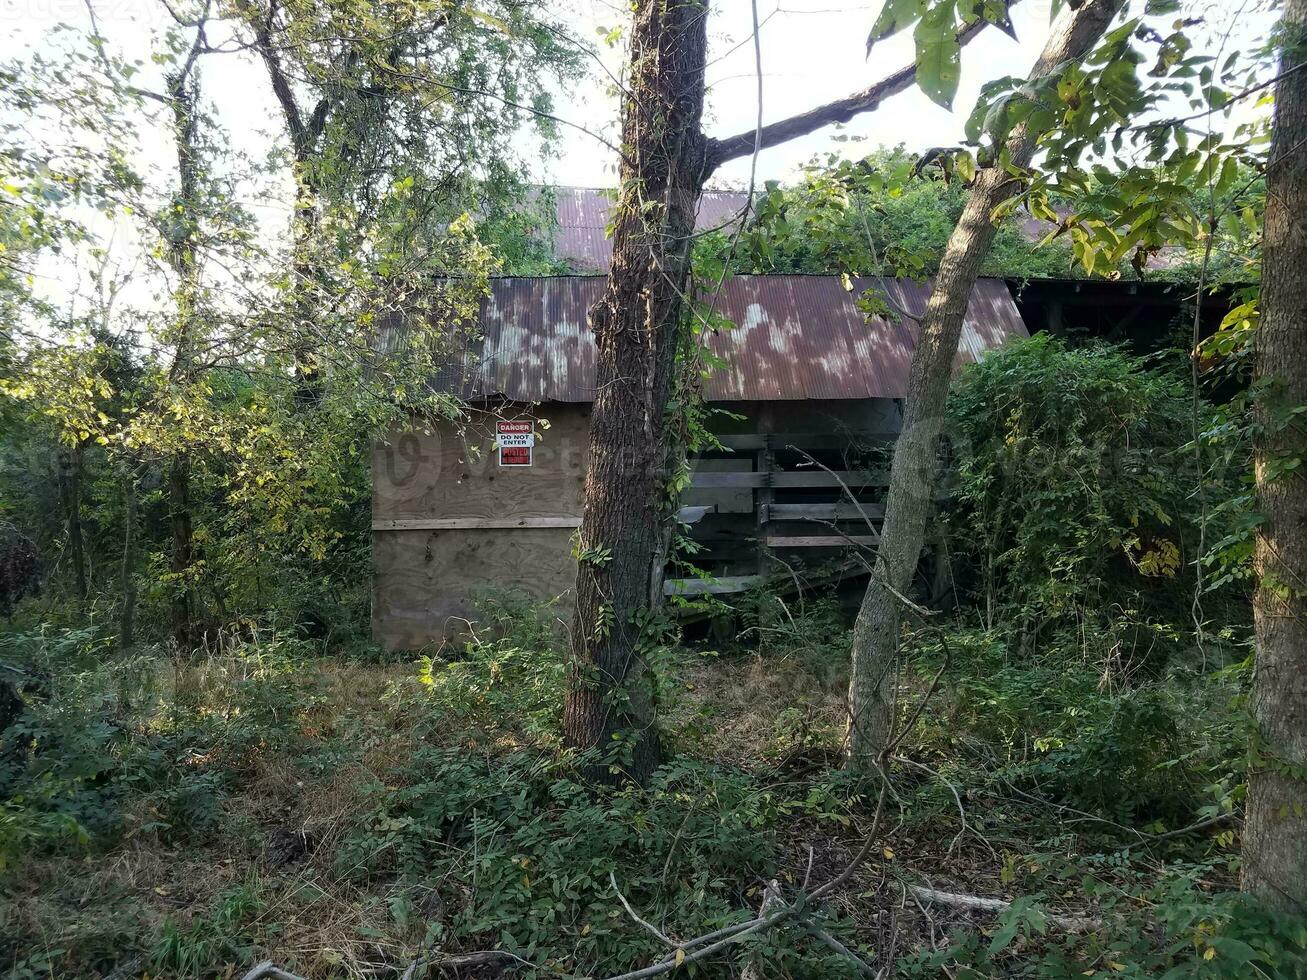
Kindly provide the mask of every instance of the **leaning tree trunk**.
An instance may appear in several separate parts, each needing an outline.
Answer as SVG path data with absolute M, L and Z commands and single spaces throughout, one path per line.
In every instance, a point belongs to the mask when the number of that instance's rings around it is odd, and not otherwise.
M 1259 435 L 1255 444 L 1255 474 L 1262 516 L 1255 556 L 1259 584 L 1254 599 L 1256 658 L 1252 705 L 1257 726 L 1249 774 L 1249 798 L 1242 853 L 1243 887 L 1280 912 L 1301 917 L 1307 910 L 1307 584 L 1307 484 L 1300 470 L 1284 465 L 1307 458 L 1307 436 L 1299 413 L 1307 401 L 1307 183 L 1307 71 L 1307 0 L 1287 0 L 1284 8 L 1282 70 L 1276 91 L 1273 141 L 1266 176 L 1267 197 L 1263 239 L 1262 312 L 1255 345 L 1255 377 L 1264 392 L 1257 409 Z
M 590 770 L 598 779 L 619 772 L 642 782 L 659 763 L 652 678 L 643 654 L 662 587 L 660 531 L 667 510 L 661 485 L 667 435 L 665 415 L 683 312 L 682 296 L 687 285 L 689 246 L 704 175 L 704 141 L 700 129 L 704 90 L 707 0 L 639 0 L 635 8 L 628 87 L 623 109 L 621 181 L 613 238 L 613 258 L 605 293 L 590 312 L 598 353 L 584 514 L 577 547 L 579 559 L 564 726 L 568 745 L 583 751 L 598 750 L 605 758 Z
M 969 297 L 995 237 L 994 209 L 1016 194 L 1020 186 L 1002 166 L 981 170 L 943 255 L 927 309 L 920 323 L 920 338 L 912 359 L 904 416 L 893 459 L 883 528 L 874 569 L 855 626 L 852 639 L 852 673 L 849 702 L 849 766 L 856 770 L 870 770 L 893 737 L 894 707 L 893 673 L 900 634 L 900 597 L 908 591 L 919 560 L 935 483 L 936 449 L 945 410 L 950 378 Z M 1066 61 L 1080 59 L 1094 47 L 1123 0 L 1088 0 L 1059 22 L 1031 73 L 1031 81 L 1048 76 Z M 1015 130 L 1006 145 L 1012 166 L 1028 168 L 1036 147 L 1036 137 L 1022 127 Z

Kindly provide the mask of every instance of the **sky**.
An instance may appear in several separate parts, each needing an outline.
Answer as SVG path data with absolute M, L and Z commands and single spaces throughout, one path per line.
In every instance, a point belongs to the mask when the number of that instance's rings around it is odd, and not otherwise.
M 911 32 L 878 43 L 868 58 L 865 40 L 881 6 L 878 0 L 757 0 L 760 29 L 764 123 L 778 120 L 860 90 L 912 61 Z M 913 150 L 959 142 L 982 83 L 998 75 L 1022 73 L 1032 65 L 1047 38 L 1051 0 L 1025 0 L 1011 9 L 1018 40 L 988 29 L 964 49 L 962 77 L 954 113 L 939 107 L 915 89 L 887 100 L 878 110 L 851 122 L 763 152 L 758 161 L 758 180 L 787 179 L 815 155 L 836 151 L 859 156 L 879 145 L 905 144 Z M 733 135 L 756 126 L 757 89 L 750 0 L 718 0 L 711 24 L 705 131 L 711 136 Z M 556 173 L 572 184 L 606 186 L 615 184 L 613 153 L 582 133 L 566 134 Z M 560 104 L 559 115 L 582 122 L 613 120 L 617 107 L 596 78 Z M 577 0 L 573 13 L 578 33 L 624 22 L 621 5 L 600 0 Z M 714 185 L 745 186 L 749 177 L 750 161 L 746 158 L 727 163 L 716 175 Z M 615 73 L 620 66 L 620 51 L 610 52 L 605 65 Z
M 880 0 L 759 0 L 764 118 L 770 122 L 863 88 L 912 60 L 911 36 L 895 37 L 878 44 L 868 59 L 864 41 L 880 7 Z M 875 112 L 840 129 L 831 129 L 764 152 L 758 162 L 758 179 L 786 179 L 814 155 L 836 150 L 860 155 L 878 144 L 905 143 L 911 150 L 957 142 L 982 82 L 996 75 L 1025 71 L 1033 61 L 1047 36 L 1050 0 L 1024 0 L 1012 9 L 1019 41 L 989 29 L 964 49 L 962 81 L 954 112 L 943 109 L 915 90 L 893 97 Z M 758 109 L 750 0 L 716 0 L 710 27 L 710 60 L 705 127 L 710 135 L 732 134 L 753 127 Z M 558 116 L 611 136 L 616 130 L 617 110 L 604 70 L 619 75 L 623 51 L 603 44 L 599 31 L 627 23 L 629 6 L 610 0 L 560 0 L 555 8 L 574 37 L 593 45 L 596 51 L 587 80 L 555 95 Z M 261 66 L 248 54 L 209 56 L 202 61 L 202 84 L 235 149 L 262 157 L 277 130 L 277 113 Z M 11 53 L 58 43 L 57 25 L 65 24 L 82 33 L 90 27 L 84 0 L 0 0 L 0 25 Z M 586 134 L 565 126 L 556 150 L 547 160 L 536 154 L 527 162 L 538 181 L 579 186 L 611 186 L 616 182 L 614 152 Z M 146 57 L 151 33 L 166 25 L 167 15 L 158 0 L 93 0 L 100 28 L 116 52 L 131 57 Z M 750 165 L 746 158 L 724 166 L 713 183 L 744 186 Z M 162 155 L 166 133 L 156 137 Z
M 757 3 L 764 122 L 775 121 L 862 89 L 912 61 L 911 32 L 879 42 L 868 57 L 865 42 L 882 0 L 713 0 L 704 128 L 709 135 L 726 136 L 754 128 L 758 108 L 751 6 Z M 933 103 L 915 88 L 887 99 L 876 111 L 781 146 L 764 150 L 757 161 L 757 181 L 791 179 L 815 156 L 836 152 L 857 158 L 880 146 L 903 144 L 911 151 L 958 143 L 983 81 L 1028 72 L 1048 36 L 1051 0 L 1014 0 L 1011 10 L 1017 39 L 988 28 L 962 50 L 962 79 L 952 112 Z M 586 78 L 554 94 L 556 115 L 616 141 L 618 108 L 609 77 L 621 74 L 623 47 L 604 45 L 602 35 L 629 22 L 629 0 L 554 0 L 553 9 L 572 35 L 593 48 Z M 201 85 L 232 151 L 262 160 L 282 136 L 281 119 L 261 64 L 248 52 L 205 56 L 201 61 Z M 87 0 L 0 0 L 0 59 L 52 49 L 90 31 Z M 525 136 L 521 144 L 531 180 L 573 186 L 613 186 L 616 182 L 615 151 L 585 132 L 562 125 L 557 144 L 543 156 L 537 143 Z M 153 36 L 169 22 L 161 0 L 92 0 L 101 32 L 116 55 L 147 60 L 137 84 L 160 89 L 159 68 L 148 63 Z M 1212 33 L 1231 31 L 1225 43 L 1253 45 L 1272 22 L 1275 0 L 1184 0 L 1184 15 L 1205 15 Z M 289 224 L 290 185 L 283 171 L 278 178 L 285 185 L 251 201 L 269 235 L 284 234 Z M 172 184 L 172 146 L 169 132 L 157 118 L 153 130 L 145 122 L 139 137 L 144 156 L 157 164 L 161 187 Z M 743 157 L 720 168 L 710 186 L 745 187 L 749 179 L 750 160 Z M 48 278 L 55 295 L 66 288 L 70 272 L 63 268 Z M 210 43 L 221 46 L 225 40 L 221 27 L 210 31 Z
M 910 31 L 878 43 L 868 58 L 865 41 L 882 0 L 715 0 L 711 23 L 705 130 L 711 135 L 735 134 L 755 126 L 757 99 L 751 6 L 758 4 L 764 121 L 780 119 L 866 87 L 913 59 Z M 915 88 L 889 99 L 877 111 L 762 153 L 758 161 L 758 180 L 791 178 L 815 155 L 833 152 L 859 156 L 880 145 L 905 144 L 910 151 L 957 143 L 983 81 L 1008 74 L 1024 74 L 1034 62 L 1048 34 L 1051 0 L 1021 0 L 1010 8 L 1018 40 L 989 28 L 963 49 L 961 82 L 953 112 L 936 105 Z M 605 46 L 598 35 L 629 20 L 629 4 L 618 0 L 557 0 L 554 8 L 573 36 L 595 48 L 587 79 L 555 95 L 558 116 L 613 138 L 618 110 L 606 73 L 621 74 L 622 48 Z M 233 148 L 261 158 L 279 131 L 277 112 L 261 66 L 246 53 L 206 57 L 202 63 L 202 85 L 226 130 Z M 533 148 L 527 163 L 537 181 L 578 186 L 615 185 L 615 153 L 591 136 L 564 125 L 555 152 L 545 159 Z M 57 25 L 66 24 L 83 33 L 89 26 L 85 0 L 0 0 L 0 26 L 10 54 L 58 43 Z M 150 34 L 165 25 L 168 17 L 159 0 L 93 0 L 100 28 L 116 51 L 130 57 L 147 57 Z M 1270 0 L 1186 0 L 1185 14 L 1206 14 L 1216 26 L 1247 12 L 1253 29 L 1269 21 L 1254 14 Z M 715 177 L 716 186 L 743 186 L 748 181 L 750 162 L 746 157 L 724 166 Z M 167 134 L 160 132 L 154 139 L 163 154 Z

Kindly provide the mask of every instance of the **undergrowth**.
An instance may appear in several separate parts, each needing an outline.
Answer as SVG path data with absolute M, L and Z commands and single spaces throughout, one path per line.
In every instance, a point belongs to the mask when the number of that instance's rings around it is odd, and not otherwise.
M 265 956 L 306 977 L 397 977 L 415 958 L 497 948 L 520 958 L 519 976 L 604 977 L 651 963 L 668 951 L 624 909 L 623 899 L 666 934 L 685 939 L 755 915 L 769 880 L 789 895 L 837 875 L 867 834 L 877 793 L 838 770 L 844 676 L 833 653 L 846 641 L 829 605 L 754 613 L 737 647 L 709 654 L 672 646 L 661 655 L 673 757 L 648 787 L 593 788 L 582 782 L 558 735 L 564 645 L 550 612 L 500 605 L 488 630 L 409 665 L 322 659 L 304 640 L 249 636 L 204 659 L 173 661 L 150 649 L 125 658 L 91 632 L 9 633 L 0 640 L 0 658 L 25 676 L 23 715 L 0 739 L 1 871 L 0 962 L 8 977 L 231 977 Z M 1016 637 L 955 623 L 945 627 L 953 663 L 913 738 L 899 750 L 877 852 L 814 921 L 875 968 L 911 977 L 1291 977 L 1305 975 L 1302 925 L 1270 920 L 1235 894 L 1243 728 L 1235 710 L 1245 682 L 1241 665 L 1205 672 L 1176 663 L 1123 673 L 1071 641 L 1030 654 Z M 858 976 L 850 961 L 798 926 L 759 935 L 684 974 L 733 976 L 752 962 L 762 977 Z M 915 884 L 1016 900 L 998 917 L 915 903 L 908 890 Z M 942 660 L 937 634 L 912 634 L 902 688 L 909 711 Z M 1058 913 L 1097 918 L 1103 928 L 1074 933 L 1056 925 Z

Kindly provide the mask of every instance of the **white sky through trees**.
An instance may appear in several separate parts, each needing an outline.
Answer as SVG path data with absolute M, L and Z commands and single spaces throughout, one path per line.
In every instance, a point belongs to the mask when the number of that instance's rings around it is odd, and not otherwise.
M 911 30 L 877 44 L 868 59 L 865 40 L 882 4 L 878 0 L 758 0 L 764 86 L 764 122 L 777 120 L 864 88 L 912 60 Z M 858 158 L 876 147 L 904 144 L 909 152 L 958 143 L 982 83 L 1000 76 L 1025 74 L 1047 39 L 1051 0 L 1020 0 L 1011 6 L 1017 41 L 990 27 L 963 49 L 961 81 L 953 112 L 936 105 L 916 89 L 889 98 L 881 107 L 840 128 L 831 128 L 762 152 L 758 162 L 758 180 L 794 178 L 805 161 L 832 152 Z M 199 67 L 202 98 L 213 110 L 227 152 L 218 154 L 217 167 L 253 173 L 241 160 L 262 161 L 286 136 L 263 66 L 252 52 L 203 55 Z M 587 78 L 555 94 L 555 114 L 617 141 L 618 107 L 610 76 L 620 74 L 624 53 L 622 43 L 606 44 L 602 35 L 629 22 L 629 4 L 623 0 L 559 0 L 557 11 L 574 39 L 592 52 L 583 58 Z M 710 136 L 728 136 L 753 128 L 757 112 L 750 0 L 715 0 L 710 27 L 709 91 L 704 125 Z M 6 38 L 1 58 L 8 60 L 85 45 L 90 26 L 85 0 L 0 0 L 0 36 Z M 590 135 L 562 125 L 554 151 L 542 159 L 538 141 L 525 132 L 519 142 L 534 182 L 609 187 L 616 181 L 614 151 Z M 90 0 L 112 53 L 145 62 L 135 84 L 161 91 L 162 69 L 148 61 L 158 33 L 171 22 L 161 0 Z M 1261 45 L 1274 16 L 1274 0 L 1191 0 L 1184 4 L 1184 16 L 1203 16 L 1213 49 Z M 270 238 L 284 235 L 289 223 L 290 182 L 284 168 L 274 176 L 253 177 L 240 192 Z M 147 105 L 139 135 L 143 153 L 166 187 L 175 164 L 166 115 L 158 106 Z M 743 187 L 748 181 L 748 157 L 726 163 L 715 176 L 711 185 Z M 229 31 L 215 24 L 208 33 L 214 47 L 230 41 Z M 56 294 L 67 288 L 67 274 L 47 283 Z

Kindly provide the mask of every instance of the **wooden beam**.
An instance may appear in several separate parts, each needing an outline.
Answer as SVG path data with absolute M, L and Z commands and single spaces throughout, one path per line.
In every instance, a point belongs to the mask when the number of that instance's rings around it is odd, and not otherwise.
M 717 505 L 693 505 L 683 506 L 679 508 L 677 518 L 680 522 L 692 525 L 698 523 L 707 514 L 717 512 Z
M 887 485 L 888 475 L 886 471 L 839 471 L 831 472 L 815 469 L 798 471 L 748 472 L 693 472 L 692 477 L 692 486 L 697 489 L 716 488 L 755 488 L 768 486 L 778 488 L 810 488 L 839 487 L 842 483 L 848 487 Z
M 808 547 L 837 548 L 852 546 L 860 546 L 875 547 L 879 542 L 879 535 L 832 535 L 792 536 L 778 535 L 766 537 L 765 542 L 769 548 L 804 548 Z
M 693 472 L 692 477 L 692 487 L 699 489 L 724 488 L 755 488 L 767 485 L 769 474 L 756 472 Z
M 861 510 L 851 502 L 838 502 L 840 503 L 769 504 L 762 520 L 771 522 L 780 521 L 821 520 L 831 521 L 844 520 L 862 520 L 864 516 L 871 520 L 879 520 L 884 518 L 884 505 L 877 503 L 861 503 Z
M 810 488 L 839 487 L 842 483 L 847 487 L 888 485 L 888 473 L 884 471 L 830 471 L 814 469 L 798 471 L 778 471 L 771 474 L 771 486 L 779 488 Z
M 554 528 L 576 528 L 581 526 L 581 518 L 569 516 L 540 516 L 534 517 L 482 518 L 471 517 L 436 519 L 401 519 L 373 521 L 372 531 L 479 529 Z
M 745 592 L 763 582 L 766 578 L 761 575 L 746 575 L 744 576 L 726 576 L 710 579 L 669 579 L 664 581 L 664 594 L 687 596 L 691 595 L 726 594 Z
M 804 449 L 844 449 L 860 445 L 881 445 L 893 443 L 896 438 L 895 433 L 854 431 L 842 434 L 826 432 L 818 433 L 792 432 L 719 435 L 717 439 L 725 448 L 740 451 L 756 451 L 764 449 L 782 450 L 791 445 Z

